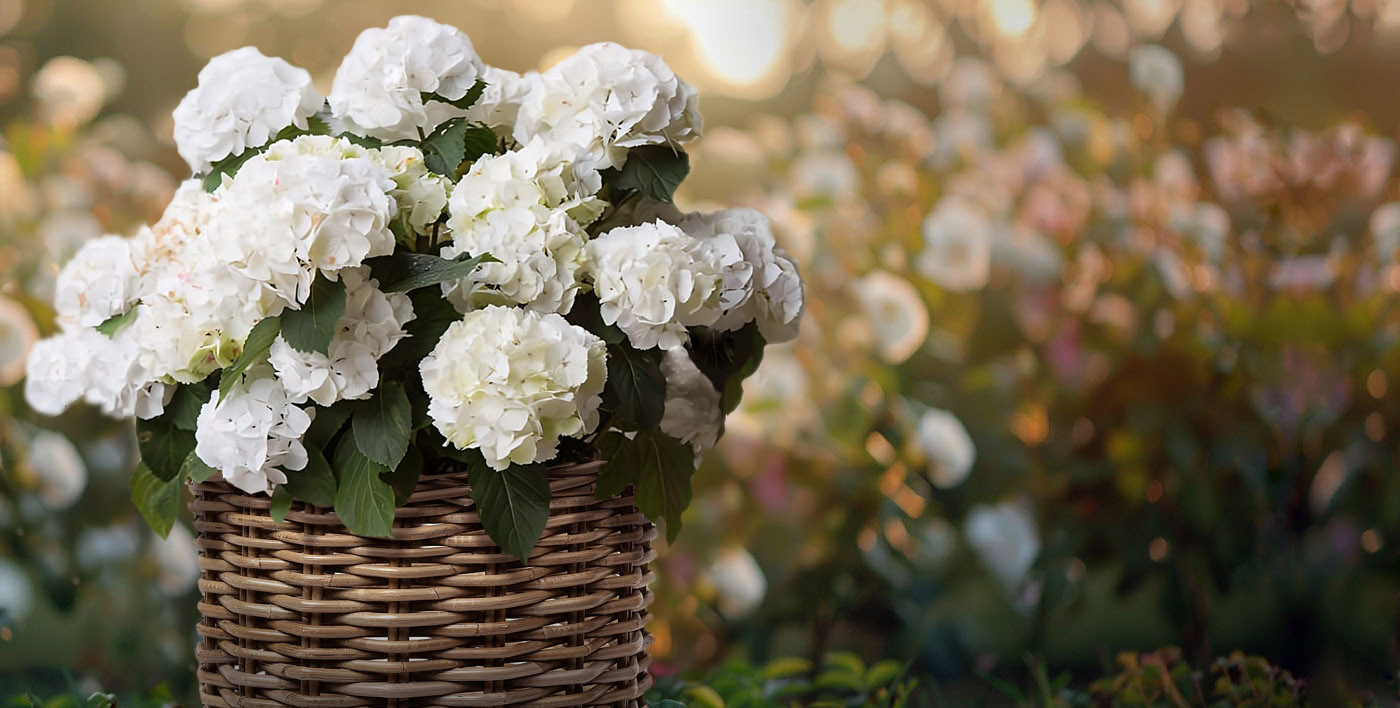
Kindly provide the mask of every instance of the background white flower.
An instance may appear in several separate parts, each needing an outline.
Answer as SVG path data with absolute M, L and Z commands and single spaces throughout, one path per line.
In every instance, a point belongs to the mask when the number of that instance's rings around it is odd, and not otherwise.
M 370 28 L 361 33 L 338 69 L 328 98 L 333 115 L 354 132 L 386 140 L 418 139 L 461 111 L 444 102 L 424 100 L 423 94 L 433 93 L 450 100 L 461 99 L 484 74 L 484 67 L 469 38 L 458 29 L 420 16 L 405 15 L 391 19 L 386 28 Z
M 720 265 L 711 247 L 674 226 L 659 221 L 613 229 L 585 245 L 589 267 L 604 323 L 617 325 L 628 337 L 633 347 L 644 350 L 659 346 L 667 350 L 688 342 L 687 327 L 712 325 L 720 315 L 721 275 Z
M 885 361 L 892 364 L 902 363 L 921 347 L 929 333 L 929 317 L 927 308 L 914 286 L 904 279 L 886 271 L 874 271 L 852 283 L 851 292 L 859 304 L 864 317 L 863 322 L 874 338 L 874 349 Z
M 39 429 L 30 439 L 27 451 L 27 460 L 38 484 L 39 498 L 51 509 L 58 510 L 69 508 L 82 494 L 87 484 L 87 471 L 82 457 L 71 441 L 61 433 Z
M 302 470 L 307 462 L 307 453 L 301 438 L 313 420 L 307 411 L 292 404 L 281 384 L 275 379 L 271 366 L 261 365 L 250 368 L 220 401 L 217 393 L 203 406 L 197 420 L 195 453 L 209 466 L 221 472 L 225 480 L 242 491 L 252 494 L 270 492 L 273 486 L 287 482 L 284 470 Z
M 597 218 L 604 205 L 596 196 L 602 181 L 593 165 L 576 163 L 566 146 L 535 139 L 517 150 L 479 159 L 455 186 L 449 204 L 448 232 L 453 240 L 440 254 L 448 259 L 464 252 L 476 256 L 487 252 L 500 262 L 482 264 L 470 278 L 442 285 L 444 293 L 463 312 L 473 308 L 475 297 L 483 294 L 501 304 L 520 304 L 544 312 L 569 313 L 580 285 L 585 235 L 583 227 Z M 482 285 L 494 286 L 490 293 L 481 292 Z
M 322 406 L 328 406 L 340 400 L 365 398 L 380 383 L 378 360 L 406 336 L 404 325 L 414 318 L 412 303 L 406 293 L 384 293 L 378 289 L 376 280 L 367 279 L 367 267 L 342 272 L 347 288 L 345 312 L 338 321 L 326 354 L 299 351 L 291 347 L 280 334 L 270 348 L 268 358 L 292 403 L 303 404 L 309 399 Z
M 660 424 L 661 431 L 695 448 L 697 465 L 700 455 L 714 446 L 720 437 L 724 416 L 721 406 L 721 396 L 709 379 L 694 364 L 688 351 L 682 346 L 665 350 L 661 365 L 666 383 L 666 397 L 663 417 Z
M 1170 50 L 1158 45 L 1147 44 L 1135 48 L 1129 58 L 1129 75 L 1133 86 L 1146 95 L 1160 111 L 1166 111 L 1173 107 L 1184 90 L 1183 68 L 1180 59 Z
M 32 582 L 22 566 L 7 559 L 0 559 L 0 617 L 12 622 L 23 620 L 33 608 L 35 599 Z
M 740 619 L 753 613 L 762 603 L 768 588 L 764 573 L 752 554 L 742 547 L 727 546 L 717 551 L 705 573 L 714 585 L 719 609 L 727 619 Z
M 625 162 L 627 148 L 651 144 L 680 143 L 699 136 L 701 127 L 697 92 L 678 77 L 660 57 L 643 51 L 629 49 L 615 43 L 603 42 L 583 47 L 534 79 L 523 99 L 515 128 L 515 139 L 522 144 L 539 135 L 570 143 L 605 168 L 619 166 Z
M 0 296 L 0 388 L 16 384 L 23 376 L 31 349 L 38 340 L 39 331 L 28 311 L 16 301 L 8 297 Z
M 151 542 L 153 552 L 152 557 L 157 568 L 156 585 L 167 597 L 175 598 L 183 596 L 195 587 L 201 573 L 198 563 L 199 551 L 194 542 L 194 537 L 184 525 L 175 522 L 167 538 L 154 537 Z
M 430 402 L 429 413 L 439 431 L 458 449 L 480 449 L 488 465 L 505 470 L 511 463 L 526 464 L 552 459 L 561 436 L 578 437 L 594 429 L 606 377 L 606 349 L 601 339 L 558 315 L 497 306 L 470 312 L 449 327 L 431 354 L 423 359 L 420 368 Z
M 949 488 L 961 484 L 967 477 L 976 459 L 976 448 L 965 427 L 951 412 L 940 409 L 931 409 L 920 415 L 915 433 L 915 441 L 928 463 L 929 476 L 935 486 L 941 488 Z
M 918 257 L 917 268 L 922 275 L 947 290 L 962 292 L 980 289 L 986 284 L 990 268 L 991 228 L 984 213 L 974 205 L 958 197 L 947 197 L 940 201 L 925 219 L 922 228 L 925 247 Z
M 722 314 L 711 327 L 719 331 L 736 330 L 755 320 L 767 343 L 779 343 L 795 339 L 804 305 L 802 283 L 795 263 L 775 241 L 768 218 L 754 209 L 738 208 L 706 214 L 692 214 L 678 225 L 689 234 L 712 245 L 719 253 L 723 271 L 723 290 L 720 299 Z M 736 261 L 723 256 L 735 247 L 743 257 Z
M 964 530 L 968 543 L 978 554 L 984 563 L 1007 589 L 1014 589 L 1025 576 L 1039 555 L 1041 545 L 1028 501 L 1007 501 L 992 505 L 977 505 L 970 510 L 964 522 Z
M 309 120 L 323 105 L 323 99 L 313 87 L 309 73 L 278 58 L 265 57 L 255 47 L 243 47 L 215 57 L 199 73 L 197 87 L 189 92 L 174 111 L 174 137 L 179 152 L 195 173 L 205 172 L 215 162 L 267 144 L 283 129 L 290 126 L 307 129 Z

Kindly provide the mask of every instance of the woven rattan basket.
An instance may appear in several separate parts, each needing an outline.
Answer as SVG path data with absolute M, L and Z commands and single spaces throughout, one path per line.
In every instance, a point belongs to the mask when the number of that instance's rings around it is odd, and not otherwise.
M 202 591 L 198 676 L 204 705 L 255 708 L 385 706 L 640 706 L 650 685 L 647 624 L 655 527 L 636 509 L 630 495 L 601 502 L 593 498 L 598 462 L 550 469 L 553 497 L 547 529 L 526 565 L 500 552 L 482 528 L 469 495 L 465 472 L 423 476 L 410 500 L 396 512 L 394 540 L 352 536 L 331 512 L 296 503 L 281 526 L 269 517 L 269 497 L 244 495 L 217 477 L 192 485 Z

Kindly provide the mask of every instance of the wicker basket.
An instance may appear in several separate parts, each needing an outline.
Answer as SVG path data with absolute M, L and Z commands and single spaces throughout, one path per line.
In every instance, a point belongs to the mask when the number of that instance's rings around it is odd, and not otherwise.
M 642 694 L 650 687 L 647 624 L 655 527 L 635 507 L 630 496 L 600 502 L 592 498 L 599 462 L 550 469 L 553 497 L 547 529 L 526 565 L 500 552 L 482 528 L 469 496 L 465 472 L 423 476 L 410 500 L 396 512 L 393 541 L 352 536 L 331 512 L 296 503 L 281 526 L 269 518 L 269 497 L 244 495 L 217 477 L 192 486 L 202 591 L 198 674 L 203 705 L 257 708 L 384 706 L 643 706 Z

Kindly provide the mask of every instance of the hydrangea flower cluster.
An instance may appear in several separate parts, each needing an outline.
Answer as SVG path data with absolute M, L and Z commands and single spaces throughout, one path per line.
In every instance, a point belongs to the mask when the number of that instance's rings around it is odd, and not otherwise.
M 196 175 L 181 186 L 160 220 L 130 238 L 108 236 L 88 242 L 61 271 L 56 288 L 58 334 L 37 344 L 28 362 L 27 399 L 35 410 L 53 416 L 80 399 L 115 417 L 136 417 L 143 462 L 133 482 L 133 498 L 157 528 L 176 513 L 168 487 L 218 474 L 246 494 L 270 494 L 275 518 L 289 513 L 293 501 L 334 509 L 354 532 L 390 535 L 395 490 L 407 488 L 402 475 L 466 464 L 473 487 L 507 489 L 500 504 L 534 504 L 530 509 L 481 507 L 482 521 L 494 538 L 539 538 L 548 513 L 546 464 L 602 459 L 608 484 L 637 485 L 645 512 L 676 530 L 685 501 L 644 489 L 653 483 L 686 488 L 702 453 L 716 443 L 743 378 L 754 370 L 764 345 L 794 338 L 803 309 L 802 279 L 761 213 L 747 208 L 687 216 L 670 204 L 689 168 L 682 145 L 701 131 L 695 92 L 656 56 L 607 43 L 587 46 L 546 73 L 521 75 L 486 66 L 462 31 L 408 15 L 362 34 L 338 71 L 329 97 L 317 95 L 305 71 L 246 47 L 214 58 L 175 113 L 175 141 Z M 516 543 L 506 550 L 523 558 L 531 549 Z

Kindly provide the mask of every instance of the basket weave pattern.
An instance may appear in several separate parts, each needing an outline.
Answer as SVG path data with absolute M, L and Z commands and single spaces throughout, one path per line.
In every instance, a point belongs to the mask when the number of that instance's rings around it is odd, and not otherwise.
M 647 623 L 656 529 L 626 496 L 600 502 L 592 498 L 599 462 L 550 468 L 552 498 L 547 529 L 526 565 L 500 552 L 479 523 L 463 472 L 423 476 L 410 500 L 396 511 L 393 540 L 352 536 L 332 512 L 295 503 L 280 526 L 269 517 L 269 497 L 244 495 L 217 477 L 191 486 L 201 576 L 199 675 L 203 705 L 245 708 L 391 706 L 643 706 L 642 694 L 650 687 Z

